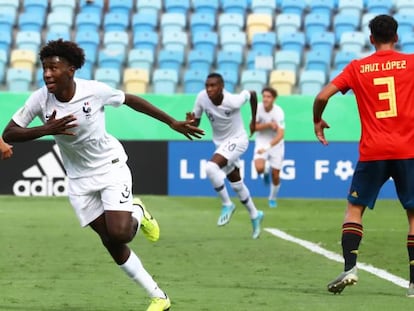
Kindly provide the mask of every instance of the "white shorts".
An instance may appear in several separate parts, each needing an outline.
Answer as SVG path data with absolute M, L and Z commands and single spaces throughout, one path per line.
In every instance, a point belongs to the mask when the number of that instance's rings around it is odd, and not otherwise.
M 88 177 L 69 179 L 68 186 L 68 193 L 69 199 L 82 227 L 86 226 L 102 214 L 107 210 L 120 211 L 132 211 L 132 203 L 133 199 L 132 188 L 132 176 L 129 167 L 125 164 L 113 165 L 112 169 L 107 173 Z
M 232 138 L 229 140 L 224 142 L 216 148 L 215 153 L 222 155 L 223 157 L 227 159 L 228 163 L 222 170 L 227 174 L 234 170 L 236 167 L 240 168 L 240 158 L 246 151 L 248 147 L 249 141 L 246 135 L 241 136 Z
M 253 159 L 255 160 L 258 159 L 262 159 L 268 162 L 271 168 L 279 170 L 283 167 L 282 166 L 284 158 L 284 145 L 277 145 L 273 147 L 269 150 L 261 154 L 260 155 L 257 151 L 263 148 L 265 148 L 265 145 L 258 145 L 256 144 L 254 151 Z

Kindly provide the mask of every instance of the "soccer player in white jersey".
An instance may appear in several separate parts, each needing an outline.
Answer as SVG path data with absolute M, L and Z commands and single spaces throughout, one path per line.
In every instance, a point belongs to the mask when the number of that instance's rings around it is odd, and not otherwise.
M 7 143 L 0 137 L 0 157 L 3 161 L 3 159 L 7 159 L 11 157 L 13 153 L 12 148 L 12 146 Z
M 106 132 L 104 109 L 106 105 L 118 107 L 124 104 L 136 111 L 146 114 L 168 125 L 174 130 L 183 134 L 189 139 L 202 137 L 203 131 L 191 125 L 189 121 L 178 121 L 142 98 L 112 88 L 101 82 L 74 78 L 75 71 L 83 66 L 85 59 L 84 51 L 74 42 L 59 40 L 47 42 L 39 53 L 43 68 L 43 77 L 45 85 L 30 95 L 24 106 L 15 113 L 4 131 L 4 139 L 8 142 L 18 142 L 32 140 L 47 135 L 52 135 L 59 147 L 68 177 L 68 190 L 69 198 L 82 227 L 89 226 L 99 235 L 102 242 L 116 263 L 131 279 L 142 286 L 151 298 L 151 303 L 147 310 L 152 311 L 168 310 L 171 304 L 169 298 L 148 273 L 135 253 L 127 244 L 133 239 L 139 228 L 150 241 L 156 241 L 159 237 L 159 226 L 139 199 L 132 199 L 132 178 L 130 170 L 126 164 L 127 156 L 122 145 L 117 139 Z M 39 117 L 44 125 L 33 127 L 27 127 L 35 117 Z
M 277 92 L 274 88 L 266 87 L 262 91 L 262 103 L 259 102 L 256 119 L 256 133 L 254 155 L 254 162 L 256 170 L 259 175 L 263 173 L 265 183 L 269 184 L 269 169 L 271 174 L 270 190 L 268 198 L 269 207 L 273 208 L 277 207 L 277 197 L 280 187 L 280 171 L 284 157 L 284 135 L 285 127 L 284 112 L 281 107 L 276 104 Z
M 245 206 L 249 214 L 253 228 L 253 233 L 252 237 L 255 239 L 259 237 L 261 230 L 260 226 L 264 216 L 263 211 L 257 210 L 249 191 L 240 175 L 239 164 L 240 158 L 248 148 L 249 140 L 243 122 L 240 109 L 248 100 L 250 102 L 252 114 L 252 120 L 250 124 L 250 130 L 253 135 L 255 128 L 255 121 L 257 105 L 257 99 L 256 92 L 244 90 L 239 94 L 231 94 L 224 89 L 224 81 L 221 75 L 217 73 L 209 74 L 205 83 L 205 90 L 201 91 L 198 95 L 192 112 L 187 112 L 187 120 L 192 120 L 194 125 L 198 127 L 203 111 L 207 116 L 213 129 L 213 139 L 216 149 L 213 155 L 206 165 L 206 173 L 214 188 L 222 200 L 222 206 L 221 213 L 218 220 L 218 226 L 222 226 L 228 223 L 235 210 L 236 206 L 231 200 L 225 184 L 225 176 L 229 180 L 231 187 L 237 194 L 239 199 Z

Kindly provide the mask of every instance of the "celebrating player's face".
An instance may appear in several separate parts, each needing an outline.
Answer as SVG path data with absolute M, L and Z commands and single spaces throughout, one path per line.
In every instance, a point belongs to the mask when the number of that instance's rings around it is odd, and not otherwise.
M 206 80 L 205 86 L 207 94 L 211 101 L 216 102 L 214 101 L 222 96 L 223 89 L 223 86 L 219 79 L 215 77 L 211 77 Z
M 275 99 L 271 93 L 267 91 L 264 91 L 262 94 L 262 101 L 264 106 L 266 110 L 270 110 L 273 105 Z
M 59 94 L 63 92 L 67 87 L 69 82 L 71 83 L 74 72 L 74 66 L 69 65 L 67 61 L 57 56 L 52 56 L 44 59 L 42 64 L 43 66 L 43 78 L 47 88 L 49 92 L 55 94 Z

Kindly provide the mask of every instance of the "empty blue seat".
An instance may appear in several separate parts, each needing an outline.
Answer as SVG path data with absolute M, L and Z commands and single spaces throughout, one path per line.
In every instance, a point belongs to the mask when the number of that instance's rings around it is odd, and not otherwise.
M 36 53 L 38 52 L 41 42 L 41 34 L 40 32 L 32 31 L 18 31 L 16 34 L 15 41 L 16 47 L 17 49 L 28 50 L 34 51 Z
M 133 36 L 133 48 L 136 49 L 146 49 L 150 50 L 154 53 L 155 53 L 157 45 L 158 45 L 158 33 L 154 31 L 138 31 L 140 32 L 135 32 Z
M 91 66 L 85 65 L 83 67 L 75 71 L 75 77 L 78 78 L 89 80 L 91 80 L 93 77 L 93 71 Z
M 218 71 L 233 71 L 237 73 L 238 73 L 241 65 L 243 61 L 243 53 L 240 51 L 235 51 L 219 50 L 217 54 L 216 66 Z
M 194 49 L 189 51 L 187 59 L 188 59 L 188 69 L 190 69 L 200 71 L 209 72 L 211 68 L 214 61 L 214 54 L 208 52 L 203 50 L 196 50 Z
M 0 31 L 12 32 L 14 24 L 15 18 L 15 16 L 1 12 L 0 13 Z
M 111 0 L 109 1 L 108 2 L 108 12 L 117 13 L 119 13 L 125 16 L 128 16 L 129 13 L 133 11 L 134 7 L 134 0 Z
M 113 68 L 119 70 L 121 70 L 125 62 L 125 55 L 122 51 L 116 50 L 115 50 L 102 49 L 98 51 L 98 67 L 105 68 Z
M 175 93 L 177 89 L 178 79 L 178 72 L 172 69 L 155 69 L 153 73 L 153 93 L 158 94 L 173 94 Z
M 118 31 L 126 31 L 129 25 L 129 13 L 125 14 L 126 13 L 114 12 L 109 12 L 105 14 L 103 24 L 103 29 L 105 32 Z
M 160 0 L 138 0 L 140 1 L 136 1 L 136 4 L 137 12 L 146 14 L 157 15 L 157 17 L 162 10 L 162 1 Z
M 255 51 L 260 51 L 267 55 L 273 55 L 276 47 L 277 42 L 276 41 L 276 34 L 272 31 L 270 32 L 265 32 L 255 33 L 253 36 L 251 44 L 251 49 Z
M 339 13 L 334 16 L 334 18 L 333 23 L 336 43 L 339 44 L 339 43 L 342 33 L 349 31 L 355 31 L 359 28 L 360 24 L 360 17 L 358 16 L 350 15 Z
M 206 13 L 213 14 L 214 16 L 216 15 L 219 8 L 219 0 L 193 0 L 192 3 L 193 8 L 194 12 L 202 13 Z
M 58 12 L 63 15 L 66 15 L 71 17 L 72 19 L 74 16 L 77 3 L 75 0 L 53 0 L 51 1 L 50 2 L 50 6 L 51 12 L 57 13 Z
M 18 68 L 8 68 L 7 71 L 6 76 L 6 80 L 7 90 L 11 92 L 25 92 L 30 90 L 30 86 L 32 81 L 32 71 L 28 69 Z
M 173 13 L 178 13 L 186 15 L 190 7 L 190 1 L 188 0 L 164 0 L 164 7 L 166 12 Z
M 79 5 L 80 12 L 83 12 L 96 13 L 102 17 L 104 6 L 105 8 L 105 1 L 107 0 L 95 0 L 91 1 L 85 0 L 80 0 Z
M 412 32 L 404 32 L 399 39 L 400 41 L 400 48 L 402 52 L 407 53 L 414 53 L 414 33 Z
M 164 32 L 162 35 L 162 46 L 164 49 L 173 50 L 177 51 L 184 52 L 188 44 L 188 41 L 187 32 L 183 31 L 167 31 L 169 32 Z
M 280 13 L 282 14 L 278 14 L 275 18 L 275 26 L 276 32 L 278 37 L 282 36 L 283 34 L 295 32 L 299 31 L 301 26 L 302 20 L 301 16 L 297 15 L 298 14 Z
M 265 71 L 261 70 L 243 70 L 241 75 L 241 79 L 240 81 L 242 89 L 255 91 L 260 94 L 262 90 L 265 85 L 267 85 L 267 75 Z
M 259 50 L 250 50 L 247 54 L 247 58 L 246 65 L 247 69 L 251 69 L 249 70 L 255 69 L 255 70 L 259 69 L 267 71 L 273 69 L 273 56 L 271 55 L 266 54 Z
M 311 0 L 313 1 L 309 1 L 309 13 L 314 13 L 326 15 L 331 16 L 334 11 L 336 2 L 338 0 Z
M 76 31 L 91 31 L 98 32 L 101 25 L 101 17 L 98 13 L 94 12 L 81 12 L 76 15 L 75 23 L 76 29 Z
M 307 2 L 304 0 L 284 0 L 282 1 L 281 2 L 280 9 L 282 13 L 296 14 L 302 16 L 307 7 Z
M 172 69 L 178 72 L 180 72 L 182 66 L 184 62 L 184 51 L 173 50 L 169 50 L 161 49 L 158 54 L 158 67 L 162 69 Z
M 366 9 L 368 13 L 383 14 L 390 14 L 391 11 L 393 7 L 393 2 L 388 0 L 366 0 Z
M 299 77 L 299 90 L 302 95 L 310 95 L 314 96 L 315 95 L 321 90 L 324 85 L 326 81 L 325 73 L 321 71 L 315 70 L 304 70 Z
M 209 72 L 207 71 L 200 70 L 194 69 L 190 69 L 186 70 L 183 77 L 183 81 L 184 93 L 195 94 L 196 94 L 205 88 L 205 79 Z
M 192 37 L 192 44 L 194 49 L 200 50 L 204 50 L 210 53 L 215 53 L 218 43 L 218 35 L 215 31 L 212 31 L 208 32 L 196 32 Z
M 129 46 L 129 36 L 127 32 L 121 31 L 109 31 L 111 32 L 106 32 L 104 33 L 103 42 L 103 47 L 109 50 L 117 51 L 121 51 L 125 56 L 126 54 L 126 50 Z
M 244 17 L 249 6 L 249 4 L 247 0 L 222 0 L 221 7 L 224 13 L 233 13 L 243 15 Z
M 243 30 L 244 26 L 244 16 L 240 14 L 236 13 L 223 13 L 219 15 L 217 28 L 220 34 L 224 32 L 239 32 Z
M 200 13 L 196 12 L 192 14 L 191 13 L 190 25 L 190 29 L 193 36 L 196 32 L 206 32 L 213 31 L 216 24 L 215 16 L 209 13 Z
M 311 50 L 307 52 L 306 56 L 304 69 L 307 70 L 316 70 L 324 72 L 326 79 L 328 76 L 331 68 L 332 56 L 332 52 L 329 50 Z
M 279 43 L 282 50 L 287 50 L 296 51 L 301 54 L 302 54 L 305 46 L 306 41 L 305 38 L 305 34 L 302 32 L 293 32 L 291 33 L 286 33 L 282 34 L 279 38 Z
M 95 72 L 94 79 L 107 84 L 113 88 L 118 88 L 119 85 L 121 81 L 121 75 L 119 70 L 118 69 L 110 68 L 97 68 Z
M 131 23 L 132 29 L 134 34 L 138 32 L 151 31 L 155 31 L 158 21 L 158 16 L 155 14 L 153 14 L 138 12 L 134 14 L 133 14 Z
M 356 18 L 360 19 L 361 15 L 364 10 L 364 1 L 366 0 L 338 0 L 337 9 L 339 14 L 350 15 L 354 16 Z
M 32 31 L 40 33 L 43 27 L 44 23 L 44 19 L 39 19 L 38 16 L 35 16 L 34 13 L 28 12 L 22 12 L 18 17 L 18 29 L 21 31 Z
M 71 30 L 73 23 L 73 21 L 72 16 L 69 15 L 59 11 L 55 11 L 57 12 L 52 12 L 47 15 L 47 29 L 48 31 L 59 32 L 67 32 Z
M 43 73 L 43 68 L 37 68 L 35 74 L 35 86 L 38 88 L 40 88 L 44 86 Z
M 187 18 L 186 15 L 179 13 L 165 13 L 161 15 L 160 26 L 162 33 L 169 32 L 178 32 L 183 31 L 186 27 Z
M 311 35 L 309 45 L 312 50 L 326 50 L 326 49 L 331 51 L 334 49 L 335 41 L 335 34 L 332 32 L 317 32 L 312 34 Z
M 395 9 L 396 13 L 402 13 L 410 15 L 414 15 L 414 3 L 410 0 L 399 0 L 394 2 L 395 4 Z
M 231 51 L 242 52 L 246 47 L 247 42 L 246 33 L 242 31 L 232 31 L 228 32 L 222 32 L 220 35 L 220 44 L 222 49 L 227 51 Z
M 272 16 L 274 16 L 276 11 L 276 1 L 274 0 L 252 0 L 250 6 L 252 13 L 260 13 L 268 14 Z
M 357 58 L 357 56 L 354 52 L 344 51 L 337 51 L 334 57 L 333 65 L 334 69 L 342 70 L 349 62 Z
M 5 53 L 9 53 L 12 43 L 12 33 L 8 31 L 4 30 L 0 30 L 0 50 L 3 50 L 7 52 Z
M 402 36 L 402 34 L 412 32 L 414 27 L 414 14 L 399 13 L 395 13 L 397 14 L 394 14 L 394 17 L 398 23 L 398 27 L 397 31 L 399 36 Z
M 0 83 L 3 83 L 7 66 L 8 62 L 8 54 L 5 50 L 1 50 L 0 48 Z
M 139 68 L 144 69 L 150 72 L 153 66 L 154 60 L 154 54 L 151 50 L 147 49 L 130 49 L 128 53 L 127 63 L 127 67 L 132 68 Z
M 38 19 L 44 22 L 49 3 L 47 2 L 50 0 L 24 0 L 24 12 L 29 13 L 36 17 Z
M 364 33 L 360 31 L 354 31 L 352 32 L 346 32 L 342 33 L 340 40 L 339 45 L 340 50 L 346 51 L 350 51 L 354 52 L 358 55 L 364 50 L 366 42 L 366 38 Z
M 311 36 L 316 33 L 323 33 L 327 32 L 330 26 L 330 22 L 331 18 L 330 15 L 323 13 L 310 13 L 305 16 L 304 23 L 304 29 L 306 36 L 306 41 L 310 43 Z
M 13 24 L 16 22 L 17 16 L 19 9 L 19 4 L 20 6 L 19 0 L 0 0 L 1 15 L 2 14 L 9 16 L 10 16 L 11 20 Z
M 98 32 L 90 31 L 77 31 L 75 37 L 75 42 L 83 49 L 84 49 L 86 60 L 92 64 L 95 64 L 97 57 L 98 48 L 100 43 L 100 37 Z
M 287 70 L 294 71 L 296 75 L 298 74 L 298 70 L 300 65 L 301 65 L 301 56 L 298 52 L 294 51 L 288 51 L 290 50 L 285 51 L 281 50 L 275 53 L 275 57 L 274 59 L 275 65 L 275 69 L 280 70 Z

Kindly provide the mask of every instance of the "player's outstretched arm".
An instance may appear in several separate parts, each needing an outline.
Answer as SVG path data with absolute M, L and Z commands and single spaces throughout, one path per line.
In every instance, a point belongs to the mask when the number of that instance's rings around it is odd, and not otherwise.
M 142 98 L 131 94 L 125 94 L 125 104 L 131 108 L 137 111 L 148 115 L 170 126 L 171 128 L 187 137 L 187 138 L 191 140 L 194 138 L 200 138 L 204 135 L 204 131 L 196 126 L 192 125 L 193 121 L 189 120 L 183 121 L 178 121 L 168 114 L 153 105 L 149 102 Z

